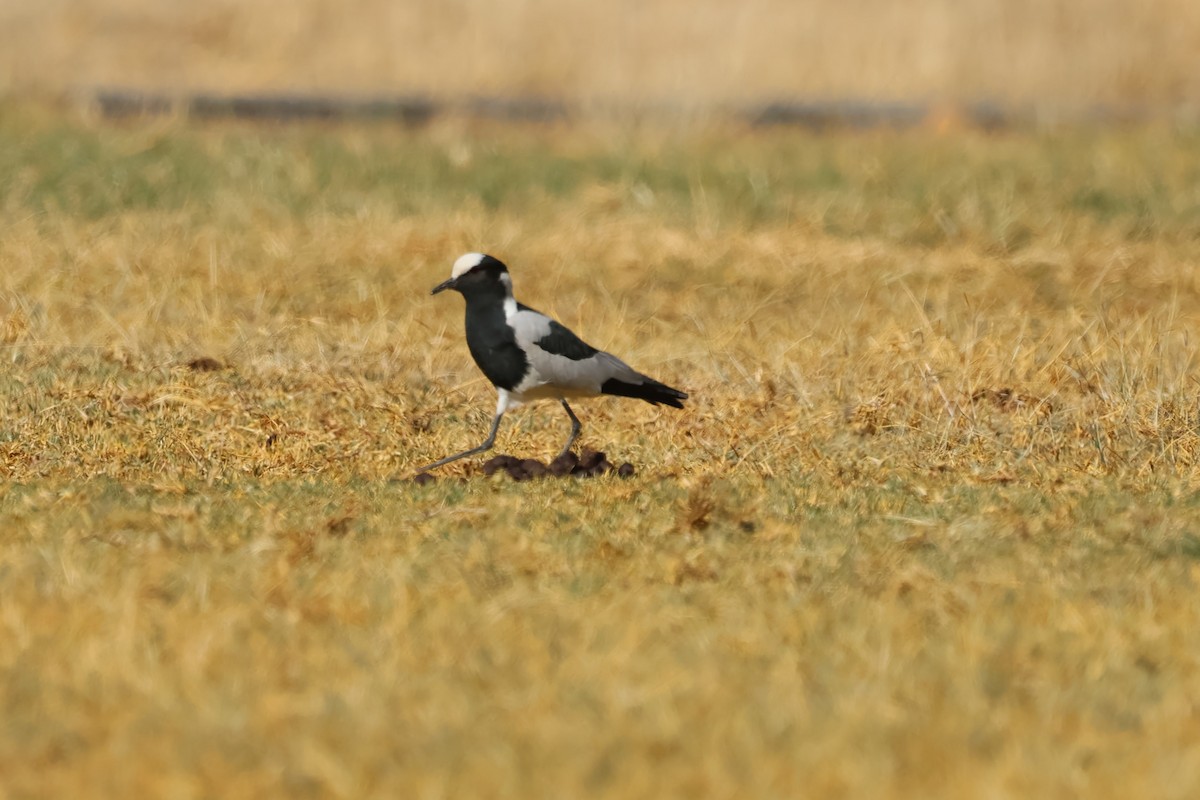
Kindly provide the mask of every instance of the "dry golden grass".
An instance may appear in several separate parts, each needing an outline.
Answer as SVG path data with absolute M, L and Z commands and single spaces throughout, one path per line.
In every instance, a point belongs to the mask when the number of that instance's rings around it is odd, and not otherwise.
M 1162 130 L 1038 137 L 818 136 L 439 128 L 413 135 L 380 128 L 107 128 L 12 110 L 0 122 L 3 224 L 0 239 L 0 796 L 1192 797 L 1200 787 L 1200 539 L 1195 342 L 1200 310 L 1200 142 Z M 427 294 L 460 252 L 481 247 L 507 259 L 521 297 L 694 397 L 683 413 L 615 400 L 581 405 L 585 442 L 639 466 L 636 478 L 515 483 L 457 464 L 427 488 L 406 481 L 415 466 L 480 439 L 493 401 L 462 344 L 460 300 Z M 537 405 L 509 416 L 499 450 L 547 458 L 566 434 L 559 410 Z
M 985 101 L 1034 107 L 1051 115 L 1101 105 L 1195 113 L 1200 93 L 1200 5 L 1190 0 L 917 0 L 902 3 L 874 0 L 793 3 L 782 0 L 593 3 L 582 0 L 394 3 L 387 0 L 295 0 L 285 3 L 220 0 L 189 4 L 157 0 L 0 0 L 0 92 L 61 91 L 105 85 L 172 91 L 418 92 L 436 96 L 540 94 L 598 103 L 667 103 L 695 107 L 778 99 L 865 99 L 955 103 Z

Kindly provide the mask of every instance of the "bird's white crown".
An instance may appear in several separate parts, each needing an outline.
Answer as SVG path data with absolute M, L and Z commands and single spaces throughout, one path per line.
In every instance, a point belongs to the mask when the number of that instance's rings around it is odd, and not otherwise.
M 454 263 L 452 268 L 451 279 L 456 279 L 481 263 L 486 256 L 482 253 L 470 252 L 459 257 Z

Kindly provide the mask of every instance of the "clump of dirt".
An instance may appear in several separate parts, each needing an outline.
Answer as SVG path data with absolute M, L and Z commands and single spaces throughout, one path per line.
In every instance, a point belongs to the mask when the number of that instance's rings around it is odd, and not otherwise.
M 578 455 L 572 451 L 562 454 L 548 464 L 533 458 L 522 459 L 511 455 L 497 455 L 485 462 L 481 468 L 484 475 L 490 477 L 499 472 L 505 473 L 513 480 L 518 482 L 541 478 L 594 477 L 613 472 L 624 479 L 633 476 L 636 471 L 632 463 L 626 462 L 618 466 L 613 465 L 603 452 L 585 449 Z M 425 472 L 414 476 L 412 480 L 419 485 L 426 485 L 437 479 L 431 473 Z
M 186 366 L 191 370 L 199 372 L 209 372 L 218 371 L 226 369 L 226 365 L 213 357 L 203 356 L 187 361 Z

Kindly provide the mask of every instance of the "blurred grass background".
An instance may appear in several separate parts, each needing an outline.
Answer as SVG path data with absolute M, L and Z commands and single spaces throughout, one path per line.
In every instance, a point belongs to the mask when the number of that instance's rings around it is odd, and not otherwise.
M 1185 122 L 1197 107 L 1197 4 L 1181 2 L 646 3 L 0 2 L 0 624 L 0 797 L 999 797 L 1194 798 L 1200 789 L 1200 444 L 1195 341 L 1200 318 L 1200 139 L 1189 125 L 1027 127 L 991 134 L 948 123 L 905 130 L 809 131 L 592 119 L 581 125 L 507 125 L 445 117 L 426 125 L 201 123 L 183 116 L 110 122 L 55 101 L 101 84 L 164 92 L 553 96 L 586 105 L 708 110 L 783 98 L 960 104 L 987 101 L 1071 119 L 1099 106 Z M 585 442 L 638 465 L 635 478 L 516 484 L 457 463 L 429 487 L 406 481 L 414 466 L 478 441 L 494 398 L 464 350 L 459 299 L 427 296 L 460 252 L 485 248 L 509 261 L 520 297 L 693 396 L 682 413 L 608 400 L 581 405 Z M 509 416 L 498 449 L 545 458 L 562 438 L 561 412 L 537 405 Z
M 100 86 L 173 91 L 340 93 L 413 93 L 443 96 L 546 96 L 588 103 L 657 104 L 699 109 L 778 99 L 899 101 L 941 104 L 988 102 L 1039 110 L 1050 116 L 1097 107 L 1194 115 L 1200 100 L 1200 5 L 1190 0 L 912 0 L 821 0 L 805 3 L 765 0 L 739 2 L 666 0 L 598 4 L 579 0 L 526 0 L 393 3 L 388 0 L 182 3 L 169 0 L 3 0 L 0 4 L 0 93 L 60 93 Z

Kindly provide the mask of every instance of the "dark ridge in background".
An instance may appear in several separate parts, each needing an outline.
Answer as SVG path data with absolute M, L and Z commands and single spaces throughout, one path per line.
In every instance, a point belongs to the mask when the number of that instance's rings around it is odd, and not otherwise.
M 116 120 L 147 116 L 180 115 L 199 120 L 231 119 L 268 122 L 372 120 L 394 122 L 407 127 L 420 127 L 439 117 L 457 116 L 470 119 L 533 123 L 559 123 L 583 120 L 591 114 L 586 108 L 551 98 L 533 97 L 473 97 L 456 100 L 436 100 L 423 96 L 368 97 L 364 98 L 292 94 L 225 95 L 211 94 L 178 95 L 151 93 L 115 88 L 104 88 L 83 93 L 84 102 L 105 118 Z M 990 131 L 1028 127 L 1050 123 L 1113 124 L 1146 122 L 1157 117 L 1149 109 L 1098 107 L 1049 119 L 1033 110 L 1013 108 L 987 101 L 964 105 L 912 104 L 848 100 L 840 101 L 779 101 L 715 111 L 714 117 L 730 119 L 756 127 L 792 127 L 811 130 L 842 129 L 911 128 L 920 126 L 958 125 Z M 607 108 L 605 112 L 666 120 L 689 115 L 685 108 L 671 106 Z

